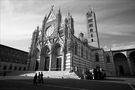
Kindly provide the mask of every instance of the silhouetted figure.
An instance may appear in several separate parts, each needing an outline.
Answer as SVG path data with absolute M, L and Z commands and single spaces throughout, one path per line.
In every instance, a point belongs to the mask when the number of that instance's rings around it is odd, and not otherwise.
M 96 81 L 97 77 L 97 69 L 94 68 L 94 72 L 93 70 L 94 74 L 94 78 Z
M 39 71 L 38 76 L 38 83 L 41 83 L 41 75 Z
M 41 72 L 40 76 L 41 82 L 42 83 L 44 83 L 43 77 L 43 73 Z
M 36 72 L 34 76 L 33 83 L 35 85 L 37 85 L 37 74 Z

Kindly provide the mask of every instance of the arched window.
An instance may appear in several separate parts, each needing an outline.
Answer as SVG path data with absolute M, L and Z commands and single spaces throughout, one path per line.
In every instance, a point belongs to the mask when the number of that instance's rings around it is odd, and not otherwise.
M 12 70 L 12 63 L 9 67 L 9 70 Z
M 91 37 L 93 37 L 93 34 L 91 34 Z
M 99 56 L 97 52 L 95 55 L 96 62 L 99 62 Z
M 90 32 L 93 32 L 93 29 L 90 29 Z
M 83 57 L 83 46 L 81 46 L 81 57 Z
M 6 70 L 7 68 L 6 64 L 5 66 L 4 64 L 3 70 Z
M 91 38 L 91 42 L 94 42 L 93 38 L 92 40 Z
M 108 54 L 106 56 L 107 63 L 110 63 L 110 58 Z
M 77 48 L 78 50 L 77 42 L 75 42 L 74 47 L 74 52 L 76 56 L 77 54 Z
M 15 65 L 14 70 L 17 70 L 17 66 L 16 67 Z

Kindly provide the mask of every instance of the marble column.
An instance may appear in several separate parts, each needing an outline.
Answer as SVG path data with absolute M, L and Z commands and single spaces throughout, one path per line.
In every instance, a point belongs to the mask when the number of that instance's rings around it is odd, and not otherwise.
M 40 70 L 40 64 L 41 66 L 40 59 L 40 54 L 37 58 L 38 64 L 38 70 Z
M 117 76 L 116 69 L 114 61 L 114 56 L 112 52 L 111 52 L 110 56 L 111 54 L 111 58 L 113 70 L 112 71 L 114 72 L 112 72 L 114 76 Z
M 61 71 L 64 71 L 64 64 L 65 54 L 63 52 L 62 56 L 61 67 Z
M 49 71 L 51 71 L 52 65 L 52 54 L 50 54 L 49 66 Z

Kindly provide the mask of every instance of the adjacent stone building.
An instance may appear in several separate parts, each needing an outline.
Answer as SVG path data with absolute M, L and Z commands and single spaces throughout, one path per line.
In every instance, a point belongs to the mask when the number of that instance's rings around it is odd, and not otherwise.
M 106 69 L 107 75 L 120 76 L 124 76 L 135 75 L 135 48 L 131 48 L 133 49 L 128 49 L 114 50 L 106 51 L 105 54 L 106 58 L 105 59 Z
M 28 52 L 27 52 L 13 48 L 3 45 L 0 44 L 0 73 L 6 71 L 6 72 L 13 71 L 23 71 L 27 70 L 28 55 Z

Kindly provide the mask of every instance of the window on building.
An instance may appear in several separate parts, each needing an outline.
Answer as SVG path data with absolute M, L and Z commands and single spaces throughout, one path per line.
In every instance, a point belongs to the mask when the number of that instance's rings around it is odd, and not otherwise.
M 15 65 L 14 70 L 17 70 L 17 66 L 16 67 Z
M 93 38 L 92 40 L 91 38 L 91 42 L 94 42 Z
M 23 70 L 24 72 L 26 69 L 26 67 L 24 67 Z
M 108 54 L 106 56 L 107 63 L 110 63 L 110 58 Z
M 83 57 L 83 46 L 81 46 L 81 57 Z
M 88 19 L 88 23 L 93 22 L 93 19 Z
M 75 42 L 74 47 L 75 50 L 74 51 L 75 55 L 77 55 L 77 51 L 78 47 L 77 42 Z
M 90 17 L 93 15 L 91 13 L 87 13 L 87 16 Z
M 9 67 L 9 70 L 12 70 L 12 63 Z
M 6 64 L 5 66 L 4 64 L 3 70 L 6 70 L 7 68 Z
M 90 32 L 93 32 L 93 29 L 90 29 Z
M 97 52 L 95 55 L 96 62 L 99 62 L 99 54 Z
M 93 37 L 93 34 L 91 34 L 91 37 Z
M 19 68 L 19 71 L 21 71 L 21 65 Z

